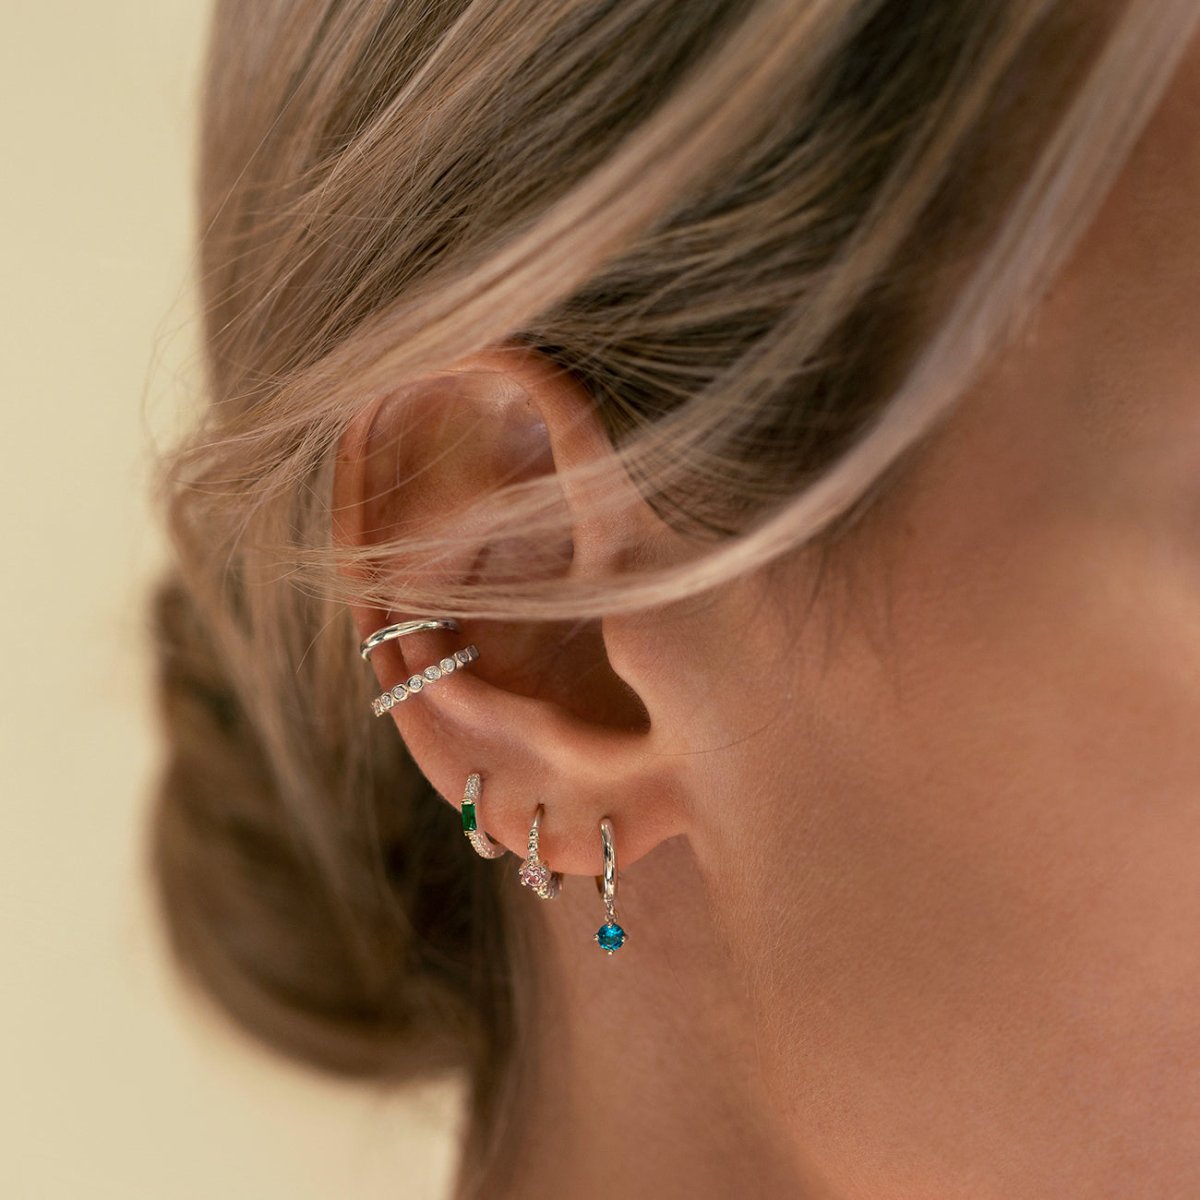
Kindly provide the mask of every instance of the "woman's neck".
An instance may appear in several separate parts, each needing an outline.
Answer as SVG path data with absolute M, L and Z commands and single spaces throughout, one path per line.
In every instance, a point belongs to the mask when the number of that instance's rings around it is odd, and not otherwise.
M 685 1196 L 693 1200 L 728 1200 L 730 1196 L 763 1195 L 778 1200 L 825 1200 L 827 1193 L 804 1173 L 759 1080 L 753 1025 L 744 991 L 712 927 L 700 877 L 687 843 L 675 838 L 638 864 L 621 882 L 618 912 L 630 941 L 610 959 L 590 938 L 604 911 L 591 880 L 567 879 L 561 898 L 544 904 L 530 895 L 530 939 L 538 990 L 532 1007 L 537 1013 L 501 1154 L 511 1162 L 512 1176 L 485 1191 L 489 1200 L 515 1200 L 549 1192 L 576 1200 Z

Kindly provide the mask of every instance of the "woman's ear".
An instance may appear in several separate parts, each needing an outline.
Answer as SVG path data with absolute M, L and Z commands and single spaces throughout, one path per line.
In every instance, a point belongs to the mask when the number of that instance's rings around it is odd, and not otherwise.
M 592 621 L 462 619 L 460 632 L 426 631 L 383 643 L 370 655 L 380 693 L 469 643 L 478 646 L 479 659 L 376 718 L 394 722 L 414 759 L 437 791 L 457 804 L 468 774 L 478 770 L 484 782 L 478 818 L 493 840 L 521 853 L 537 804 L 544 804 L 542 850 L 557 871 L 594 874 L 600 868 L 599 820 L 608 815 L 619 832 L 622 863 L 628 865 L 666 838 L 685 830 L 688 789 L 675 720 L 666 720 L 659 701 L 671 694 L 667 672 L 681 633 L 666 610 Z M 425 587 L 562 575 L 586 580 L 608 574 L 631 555 L 661 563 L 683 548 L 682 539 L 663 523 L 627 478 L 615 503 L 593 504 L 589 486 L 572 481 L 571 469 L 616 457 L 587 392 L 575 378 L 532 349 L 498 347 L 378 401 L 354 420 L 339 442 L 333 485 L 334 537 L 340 546 L 364 547 L 403 537 L 417 548 L 380 560 L 381 581 L 402 601 L 405 580 L 417 574 Z M 504 488 L 540 477 L 559 481 L 560 532 L 555 535 L 498 529 L 493 497 L 504 498 Z M 442 614 L 352 606 L 359 638 L 396 621 Z M 445 545 L 418 541 L 435 528 L 455 533 Z

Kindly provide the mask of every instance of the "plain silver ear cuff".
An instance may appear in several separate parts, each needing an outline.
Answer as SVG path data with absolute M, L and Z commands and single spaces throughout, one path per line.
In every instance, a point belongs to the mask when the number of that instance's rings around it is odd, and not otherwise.
M 473 644 L 455 651 L 398 683 L 372 700 L 372 712 L 379 718 L 396 705 L 421 692 L 426 686 L 439 680 L 468 665 L 479 657 L 479 649 Z M 359 651 L 362 658 L 367 661 L 372 651 L 385 642 L 414 633 L 443 629 L 457 631 L 459 627 L 458 622 L 451 618 L 423 618 L 390 625 L 375 631 L 360 643 Z
M 367 661 L 372 651 L 384 642 L 414 633 L 442 629 L 456 631 L 460 628 L 458 622 L 451 618 L 421 618 L 390 625 L 375 631 L 360 643 L 359 651 L 362 658 Z

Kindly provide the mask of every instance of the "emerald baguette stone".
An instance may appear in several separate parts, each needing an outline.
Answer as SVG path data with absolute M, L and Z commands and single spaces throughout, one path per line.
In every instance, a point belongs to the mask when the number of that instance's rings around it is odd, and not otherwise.
M 461 809 L 462 821 L 462 827 L 465 832 L 471 832 L 477 829 L 475 805 L 470 802 L 464 802 Z

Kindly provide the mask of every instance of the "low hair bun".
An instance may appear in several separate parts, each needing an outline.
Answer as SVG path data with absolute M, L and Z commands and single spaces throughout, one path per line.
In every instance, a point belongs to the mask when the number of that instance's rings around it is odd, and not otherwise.
M 369 709 L 360 718 L 384 754 L 364 755 L 371 768 L 348 770 L 330 761 L 324 775 L 355 794 L 327 796 L 325 845 L 313 847 L 280 793 L 279 778 L 251 710 L 239 698 L 182 582 L 171 577 L 157 586 L 152 607 L 158 705 L 168 745 L 147 836 L 148 870 L 173 960 L 239 1026 L 286 1054 L 339 1074 L 408 1076 L 442 1066 L 486 1061 L 507 1013 L 501 908 L 495 893 L 496 878 L 460 836 L 455 819 L 406 755 L 391 723 L 372 730 Z

